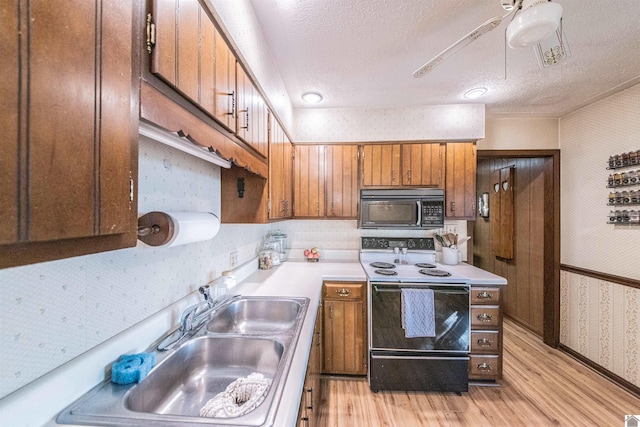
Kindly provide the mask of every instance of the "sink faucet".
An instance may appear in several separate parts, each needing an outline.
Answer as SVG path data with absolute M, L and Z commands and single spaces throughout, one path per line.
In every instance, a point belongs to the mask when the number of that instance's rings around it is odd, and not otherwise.
M 181 316 L 179 329 L 163 339 L 157 347 L 158 351 L 165 351 L 173 349 L 184 338 L 189 335 L 201 325 L 214 310 L 218 306 L 226 302 L 239 297 L 239 295 L 230 296 L 225 295 L 217 299 L 212 299 L 209 293 L 209 285 L 201 287 L 199 290 L 205 299 L 185 309 Z

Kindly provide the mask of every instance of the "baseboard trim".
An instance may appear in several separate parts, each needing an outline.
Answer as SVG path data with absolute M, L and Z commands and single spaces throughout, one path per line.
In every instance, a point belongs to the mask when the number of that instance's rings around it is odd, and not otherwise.
M 629 392 L 640 398 L 640 387 L 635 385 L 598 364 L 572 349 L 560 343 L 558 349 L 584 364 L 601 375 L 607 378 Z

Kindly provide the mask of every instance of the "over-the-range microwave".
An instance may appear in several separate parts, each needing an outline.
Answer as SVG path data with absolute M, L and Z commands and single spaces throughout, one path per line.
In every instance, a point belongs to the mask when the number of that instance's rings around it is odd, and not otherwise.
M 444 190 L 435 188 L 415 188 L 411 189 L 362 189 L 360 196 L 360 210 L 358 228 L 387 229 L 427 229 L 442 228 L 444 224 Z

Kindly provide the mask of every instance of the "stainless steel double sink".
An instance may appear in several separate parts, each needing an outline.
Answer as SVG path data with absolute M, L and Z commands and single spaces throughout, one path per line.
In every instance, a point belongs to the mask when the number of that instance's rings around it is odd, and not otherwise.
M 267 297 L 241 297 L 213 309 L 209 317 L 197 331 L 173 350 L 156 354 L 157 363 L 144 380 L 137 384 L 119 385 L 106 381 L 93 389 L 61 412 L 57 419 L 57 423 L 116 426 L 203 426 L 271 426 L 273 422 L 309 303 L 309 298 Z M 199 410 L 210 399 L 224 390 L 231 382 L 256 371 L 273 380 L 264 400 L 255 410 L 244 415 L 231 418 L 205 418 L 199 416 Z

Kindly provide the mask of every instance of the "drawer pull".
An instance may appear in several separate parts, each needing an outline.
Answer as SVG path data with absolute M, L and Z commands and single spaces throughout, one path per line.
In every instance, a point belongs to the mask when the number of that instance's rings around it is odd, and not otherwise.
M 493 297 L 492 293 L 486 291 L 482 291 L 477 293 L 477 298 L 480 299 L 492 299 Z
M 488 372 L 492 371 L 492 366 L 486 363 L 481 363 L 477 365 L 477 368 L 479 371 Z
M 477 340 L 477 344 L 481 347 L 491 347 L 492 345 L 492 341 L 486 338 L 482 338 Z
M 339 288 L 341 289 L 337 289 L 336 292 L 340 297 L 347 297 L 351 294 L 351 290 L 344 288 Z
M 490 322 L 492 321 L 492 317 L 490 314 L 486 313 L 483 313 L 476 316 L 479 321 L 486 322 Z

